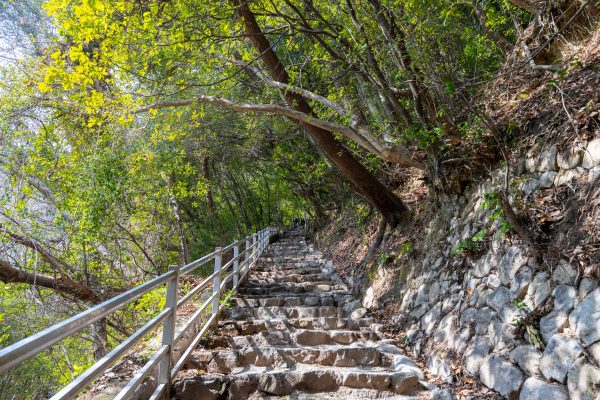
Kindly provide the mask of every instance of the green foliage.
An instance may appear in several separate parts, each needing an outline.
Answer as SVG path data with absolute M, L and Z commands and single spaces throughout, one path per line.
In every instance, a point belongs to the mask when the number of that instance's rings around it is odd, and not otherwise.
M 474 235 L 469 239 L 473 242 L 482 242 L 484 239 L 487 233 L 487 230 L 483 229 L 481 230 L 480 230 Z
M 388 264 L 393 261 L 393 257 L 387 252 L 386 251 L 382 251 L 378 253 L 377 258 L 377 263 L 379 266 L 383 266 Z
M 543 343 L 541 335 L 538 329 L 535 328 L 529 324 L 526 324 L 525 327 L 526 329 L 528 342 L 538 349 L 543 351 L 545 347 L 544 343 Z
M 234 304 L 231 300 L 230 302 L 231 297 L 235 295 L 235 292 L 231 289 L 221 295 L 221 299 L 220 303 L 223 307 L 227 308 L 231 308 L 235 305 Z
M 409 346 L 410 344 L 410 340 L 406 335 L 402 335 L 399 339 L 400 343 L 405 346 Z
M 512 228 L 506 219 L 506 218 L 500 204 L 500 198 L 497 190 L 484 195 L 484 200 L 482 203 L 482 209 L 489 209 L 493 211 L 490 218 L 493 223 L 499 220 L 498 229 L 499 234 L 503 236 L 511 230 Z
M 5 318 L 4 314 L 0 314 L 0 348 L 5 346 L 3 343 L 7 341 L 9 338 L 9 334 L 8 332 L 10 328 L 10 326 L 5 323 Z
M 513 302 L 513 303 L 517 309 L 527 309 L 527 305 L 526 304 L 523 300 L 524 299 L 515 299 Z
M 462 137 L 475 142 L 482 140 L 484 136 L 487 131 L 487 127 L 483 123 L 480 117 L 475 117 L 470 120 L 459 124 L 459 129 Z
M 487 230 L 483 229 L 474 234 L 472 237 L 460 242 L 452 249 L 451 254 L 456 255 L 460 254 L 465 251 L 474 251 L 480 248 L 480 244 L 484 241 L 485 237 L 487 234 Z
M 412 255 L 415 250 L 413 242 L 409 240 L 403 243 L 400 249 L 400 254 L 403 255 Z
M 417 144 L 419 148 L 426 149 L 431 147 L 431 145 L 439 141 L 443 136 L 443 129 L 440 127 L 436 127 L 430 130 L 426 130 L 421 128 L 414 128 L 407 130 L 406 135 L 406 139 L 409 141 Z
M 357 207 L 355 213 L 354 213 L 357 226 L 358 225 L 364 225 L 367 221 L 369 218 L 371 214 L 371 208 L 367 205 L 363 203 L 360 203 Z

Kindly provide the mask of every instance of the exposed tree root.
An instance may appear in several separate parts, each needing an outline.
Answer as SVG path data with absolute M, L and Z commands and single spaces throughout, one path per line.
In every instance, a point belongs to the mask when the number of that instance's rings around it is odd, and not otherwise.
M 540 262 L 544 259 L 541 251 L 538 245 L 532 238 L 527 229 L 519 218 L 510 204 L 505 190 L 500 190 L 499 193 L 501 207 L 508 221 L 520 238 L 528 245 L 530 253 L 536 257 Z
M 381 217 L 377 230 L 374 235 L 373 240 L 365 256 L 359 265 L 359 268 L 364 269 L 373 258 L 376 252 L 380 246 L 383 240 L 385 233 L 387 227 L 389 223 L 387 218 Z

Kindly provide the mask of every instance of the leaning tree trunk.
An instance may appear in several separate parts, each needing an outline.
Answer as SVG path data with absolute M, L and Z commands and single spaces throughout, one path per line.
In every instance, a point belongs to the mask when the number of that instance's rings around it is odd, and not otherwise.
M 300 124 L 326 156 L 352 184 L 356 191 L 380 212 L 384 218 L 394 224 L 406 220 L 409 214 L 409 210 L 399 198 L 388 188 L 380 182 L 363 166 L 341 142 L 337 140 L 331 132 L 308 124 L 300 123 Z M 253 14 L 249 8 L 246 0 L 232 0 L 237 7 L 237 11 L 243 22 L 245 31 L 249 40 L 255 48 L 273 79 L 289 85 L 289 75 L 258 24 Z M 314 114 L 310 105 L 301 95 L 285 90 L 283 94 L 287 102 L 296 110 L 309 115 Z

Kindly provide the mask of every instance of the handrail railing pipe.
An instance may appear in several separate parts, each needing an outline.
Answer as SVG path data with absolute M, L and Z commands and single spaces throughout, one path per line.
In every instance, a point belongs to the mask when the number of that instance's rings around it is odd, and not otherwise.
M 241 253 L 239 247 L 241 241 L 237 240 L 223 248 L 217 247 L 215 251 L 183 266 L 170 266 L 169 271 L 139 286 L 133 288 L 68 319 L 0 350 L 0 374 L 4 373 L 67 337 L 84 329 L 100 319 L 117 310 L 121 309 L 142 296 L 166 284 L 166 301 L 163 310 L 70 383 L 52 396 L 51 400 L 73 399 L 141 340 L 162 324 L 162 345 L 132 378 L 115 398 L 119 400 L 131 399 L 138 388 L 158 366 L 156 388 L 149 399 L 161 399 L 168 395 L 172 381 L 208 329 L 218 323 L 222 290 L 232 278 L 232 290 L 236 292 L 241 282 L 269 244 L 271 228 L 266 228 L 245 238 L 245 250 Z M 178 299 L 179 277 L 190 273 L 212 261 L 214 262 L 213 273 Z M 212 293 L 180 328 L 176 331 L 177 309 L 203 293 L 209 288 L 212 280 Z M 200 327 L 197 323 L 209 306 L 212 306 L 209 318 Z M 177 343 L 183 340 L 186 333 L 193 329 L 192 340 L 182 345 Z M 180 347 L 183 353 L 176 360 L 174 354 L 174 346 Z M 223 255 L 231 254 L 232 258 L 223 265 Z

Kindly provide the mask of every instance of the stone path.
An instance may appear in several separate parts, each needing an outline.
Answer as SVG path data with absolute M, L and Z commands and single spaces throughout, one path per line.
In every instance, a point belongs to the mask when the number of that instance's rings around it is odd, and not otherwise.
M 451 394 L 438 389 L 424 381 L 423 372 L 391 341 L 379 334 L 380 328 L 352 296 L 336 274 L 328 269 L 321 256 L 307 245 L 300 230 L 287 232 L 269 248 L 249 277 L 241 286 L 237 297 L 230 299 L 232 307 L 226 310 L 219 324 L 219 334 L 203 349 L 195 350 L 174 384 L 175 400 L 242 399 L 407 399 L 452 399 Z

